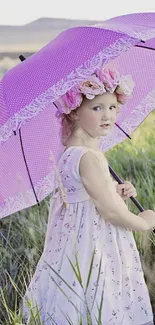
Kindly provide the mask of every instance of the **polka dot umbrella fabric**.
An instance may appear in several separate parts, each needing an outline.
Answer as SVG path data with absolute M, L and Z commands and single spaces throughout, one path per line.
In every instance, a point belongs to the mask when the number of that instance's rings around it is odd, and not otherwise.
M 85 79 L 101 66 L 106 65 L 117 68 L 122 75 L 131 74 L 135 84 L 134 94 L 131 100 L 121 108 L 117 123 L 130 135 L 155 107 L 155 86 L 154 82 L 155 68 L 155 13 L 144 13 L 121 16 L 105 21 L 100 25 L 72 28 L 63 32 L 39 51 L 7 72 L 0 81 L 0 218 L 10 215 L 25 208 L 35 205 L 40 202 L 53 192 L 55 184 L 55 165 L 63 149 L 60 138 L 60 124 L 56 117 L 56 106 L 52 103 L 79 82 Z M 99 147 L 105 152 L 126 139 L 126 135 L 115 126 L 113 130 L 108 136 L 101 138 Z

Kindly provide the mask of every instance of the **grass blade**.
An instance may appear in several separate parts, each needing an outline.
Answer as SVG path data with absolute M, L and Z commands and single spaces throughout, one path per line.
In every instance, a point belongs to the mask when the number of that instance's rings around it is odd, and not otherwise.
M 53 281 L 64 295 L 67 299 L 79 313 L 80 313 L 80 312 L 74 304 L 66 294 L 60 286 L 56 283 L 55 279 L 51 276 L 51 278 Z M 80 296 L 79 295 L 79 297 L 80 297 Z
M 91 260 L 89 271 L 86 285 L 85 294 L 86 294 L 89 284 L 91 276 L 93 265 L 95 253 L 95 247 L 94 249 Z
M 104 285 L 103 283 L 103 288 L 101 298 L 100 307 L 97 306 L 99 314 L 98 318 L 98 322 L 97 325 L 102 325 L 102 319 L 101 321 L 102 313 L 103 300 L 104 290 Z
M 99 267 L 97 281 L 96 280 L 97 283 L 94 294 L 94 298 L 92 304 L 92 308 L 93 308 L 96 296 L 98 288 L 98 285 L 100 276 L 102 261 L 102 255 L 101 255 Z
M 78 280 L 78 281 L 82 288 L 83 288 L 82 282 L 81 275 L 79 272 L 79 270 L 76 271 L 76 269 L 73 264 L 69 258 L 70 257 L 67 257 L 70 264 L 72 268 L 74 273 L 75 273 L 76 277 Z
M 76 263 L 76 265 L 78 272 L 79 277 L 81 285 L 82 287 L 82 279 L 79 265 L 77 257 L 77 252 L 75 255 Z
M 81 299 L 80 300 L 84 302 L 84 301 L 76 292 L 62 277 L 52 268 L 54 267 L 51 267 L 46 261 L 46 263 L 55 274 L 65 283 L 68 288 L 70 288 L 71 291 L 77 296 L 79 296 L 77 297 Z M 58 285 L 57 282 L 56 285 Z

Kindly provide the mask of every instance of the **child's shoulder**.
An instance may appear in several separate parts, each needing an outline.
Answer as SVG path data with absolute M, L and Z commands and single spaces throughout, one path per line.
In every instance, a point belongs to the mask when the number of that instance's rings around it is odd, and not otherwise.
M 61 161 L 71 162 L 75 164 L 77 160 L 79 160 L 82 156 L 82 155 L 88 151 L 90 150 L 86 147 L 82 146 L 79 146 L 75 145 L 77 146 L 72 146 L 66 147 L 62 154 L 61 155 L 59 159 L 59 163 L 63 162 Z
M 59 163 L 60 165 L 65 164 L 67 168 L 70 167 L 76 168 L 78 174 L 79 170 L 79 165 L 82 157 L 85 156 L 86 159 L 86 155 L 84 154 L 88 153 L 88 155 L 87 159 L 89 160 L 95 156 L 100 163 L 108 166 L 108 164 L 107 160 L 102 151 L 96 150 L 85 146 L 75 145 L 77 146 L 72 146 L 65 148 L 65 149 L 61 156 L 59 160 Z
M 96 155 L 101 158 L 105 160 L 107 160 L 104 154 L 101 150 L 97 149 L 94 149 L 86 146 L 78 145 L 73 145 L 66 147 L 62 154 L 60 158 L 67 154 L 71 155 L 71 152 L 75 157 L 76 153 L 79 154 L 80 154 L 81 151 L 81 154 L 88 152 L 90 152 L 95 155 Z
M 90 173 L 93 173 L 95 178 L 95 171 L 93 171 L 94 165 L 89 164 L 92 157 L 92 162 L 97 156 L 97 161 L 99 158 L 99 164 L 95 165 L 95 167 L 98 166 L 99 170 L 105 173 L 103 174 L 108 176 L 105 178 L 108 179 L 109 175 L 108 163 L 107 164 L 106 158 L 105 158 L 103 153 L 87 147 L 81 146 L 71 146 L 67 148 L 66 147 L 59 160 L 59 161 L 58 165 L 62 181 L 66 188 L 70 188 L 71 185 L 78 189 L 84 187 L 80 185 L 84 182 L 82 182 L 81 165 L 83 156 L 87 157 L 87 162 L 85 161 L 84 163 L 83 174 L 87 173 L 88 175 L 88 170 L 90 170 Z M 93 166 L 92 171 L 90 167 L 90 166 Z M 87 155 L 88 152 L 88 157 Z M 98 172 L 97 175 L 99 174 Z

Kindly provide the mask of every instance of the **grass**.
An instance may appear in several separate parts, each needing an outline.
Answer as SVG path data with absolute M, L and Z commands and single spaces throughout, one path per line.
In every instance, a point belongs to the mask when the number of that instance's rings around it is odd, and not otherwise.
M 18 313 L 18 309 L 21 298 L 24 294 L 25 288 L 29 278 L 33 273 L 37 263 L 43 250 L 48 215 L 49 203 L 49 196 L 41 204 L 40 208 L 37 206 L 23 210 L 15 214 L 5 218 L 0 221 L 0 313 L 0 324 L 6 325 L 11 324 L 13 325 L 22 324 L 22 320 Z M 155 112 L 153 112 L 141 125 L 132 136 L 132 140 L 127 140 L 110 151 L 106 153 L 109 163 L 122 179 L 130 180 L 136 187 L 139 201 L 145 209 L 155 209 L 155 197 L 154 193 L 155 183 L 155 148 L 154 144 L 155 136 L 155 126 L 154 122 L 155 118 Z M 154 233 L 150 232 L 145 234 L 135 232 L 134 234 L 141 259 L 146 281 L 150 294 L 153 311 L 155 312 L 155 243 Z M 138 213 L 137 209 L 130 200 L 128 204 L 130 210 L 135 213 Z M 37 324 L 33 316 L 30 325 Z M 81 281 L 80 277 L 79 270 L 76 270 L 79 281 Z M 90 279 L 90 273 L 88 279 L 88 284 Z

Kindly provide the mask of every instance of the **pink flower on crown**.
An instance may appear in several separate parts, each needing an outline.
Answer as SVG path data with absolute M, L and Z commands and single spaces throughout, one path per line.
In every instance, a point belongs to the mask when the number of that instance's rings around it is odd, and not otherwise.
M 122 74 L 121 78 L 117 92 L 117 93 L 122 95 L 131 96 L 132 93 L 134 88 L 135 84 L 133 80 L 131 75 L 129 75 L 123 76 Z
M 58 109 L 61 114 L 63 113 L 68 114 L 73 110 L 81 105 L 82 101 L 83 100 L 82 95 L 76 88 L 71 88 L 67 93 L 60 97 L 58 101 L 55 102 Z
M 94 99 L 96 95 L 100 95 L 106 92 L 106 90 L 102 82 L 95 76 L 97 75 L 91 75 L 88 79 L 83 81 L 79 86 L 78 84 L 78 88 L 82 94 L 86 96 L 87 99 Z
M 100 69 L 97 69 L 96 73 L 100 80 L 104 83 L 106 90 L 112 93 L 113 93 L 120 81 L 120 75 L 118 71 L 116 70 L 112 70 L 108 68 L 104 68 L 104 67 Z
M 82 94 L 79 92 L 78 92 L 76 88 L 74 88 L 70 89 L 63 97 L 62 95 L 63 99 L 68 107 L 72 109 L 72 108 L 76 109 L 75 108 L 80 106 L 82 102 Z

